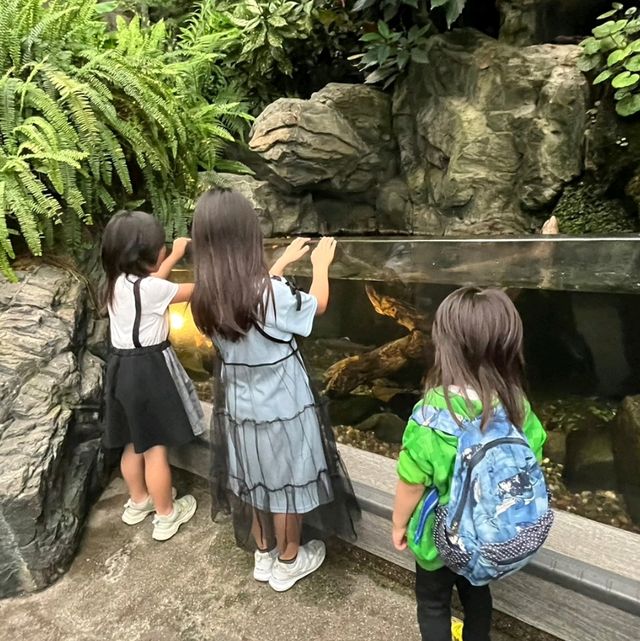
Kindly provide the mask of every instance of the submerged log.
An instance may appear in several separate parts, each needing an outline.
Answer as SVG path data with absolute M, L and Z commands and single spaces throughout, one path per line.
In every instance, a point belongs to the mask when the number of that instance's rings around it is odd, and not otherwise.
M 392 318 L 409 330 L 409 334 L 366 353 L 344 358 L 333 365 L 325 372 L 325 392 L 330 395 L 338 396 L 347 395 L 358 386 L 376 379 L 386 377 L 399 371 L 412 361 L 431 359 L 433 350 L 429 334 L 432 318 L 411 305 L 395 298 L 380 294 L 368 283 L 365 291 L 377 313 Z
M 339 361 L 329 368 L 325 374 L 325 392 L 331 395 L 347 395 L 358 386 L 378 378 L 383 378 L 397 372 L 414 360 L 420 360 L 429 356 L 430 340 L 424 332 L 417 330 L 407 335 L 364 354 L 348 357 Z

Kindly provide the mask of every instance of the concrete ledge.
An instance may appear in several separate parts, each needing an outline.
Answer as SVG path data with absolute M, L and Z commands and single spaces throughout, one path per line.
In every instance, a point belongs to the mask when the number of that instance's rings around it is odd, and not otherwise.
M 635 641 L 640 627 L 640 536 L 576 516 L 557 511 L 556 521 L 547 545 L 525 571 L 493 585 L 494 605 L 500 611 L 566 641 Z M 358 547 L 405 568 L 414 570 L 414 562 L 410 553 L 398 553 L 390 543 L 389 527 L 395 482 L 395 463 L 391 459 L 346 446 L 339 446 L 363 511 L 358 533 Z M 207 441 L 200 439 L 194 443 L 173 453 L 172 462 L 175 466 L 206 477 L 209 469 L 209 454 Z

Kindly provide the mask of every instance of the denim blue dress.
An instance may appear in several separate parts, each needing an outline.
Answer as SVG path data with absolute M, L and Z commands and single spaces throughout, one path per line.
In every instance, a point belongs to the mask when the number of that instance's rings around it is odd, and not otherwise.
M 284 280 L 272 278 L 273 302 L 269 304 L 264 324 L 256 325 L 241 340 L 234 342 L 214 337 L 218 360 L 214 382 L 214 408 L 212 432 L 212 473 L 214 512 L 230 507 L 233 511 L 237 539 L 245 544 L 254 517 L 266 514 L 291 514 L 306 515 L 305 521 L 324 532 L 353 535 L 353 516 L 357 509 L 351 486 L 339 456 L 324 404 L 312 388 L 295 336 L 309 336 L 317 309 L 316 298 L 298 290 Z

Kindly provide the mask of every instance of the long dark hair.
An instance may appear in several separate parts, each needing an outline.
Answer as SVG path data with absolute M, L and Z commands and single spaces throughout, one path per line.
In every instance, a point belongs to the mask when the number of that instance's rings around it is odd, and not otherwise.
M 269 274 L 264 258 L 263 237 L 256 212 L 249 201 L 242 195 L 233 191 L 214 190 L 203 193 L 196 205 L 192 229 L 192 238 L 195 272 L 195 287 L 191 302 L 194 320 L 200 331 L 209 336 L 218 335 L 235 342 L 242 338 L 256 322 L 264 322 L 269 301 L 273 301 L 273 296 Z
M 106 227 L 103 235 L 101 253 L 102 262 L 106 275 L 106 282 L 103 294 L 103 302 L 106 306 L 112 302 L 115 283 L 120 274 L 129 274 L 137 276 L 146 276 L 154 269 L 165 243 L 165 234 L 161 223 L 154 217 L 146 212 L 125 210 L 119 212 L 112 217 Z
M 436 312 L 432 333 L 435 350 L 435 362 L 427 378 L 427 388 L 442 387 L 449 410 L 455 415 L 451 408 L 449 386 L 456 386 L 466 398 L 469 387 L 477 393 L 482 404 L 482 428 L 486 427 L 492 416 L 495 402 L 500 402 L 514 425 L 521 429 L 524 419 L 525 384 L 524 377 L 523 332 L 521 319 L 511 299 L 502 290 L 468 287 L 455 290 L 441 304 Z

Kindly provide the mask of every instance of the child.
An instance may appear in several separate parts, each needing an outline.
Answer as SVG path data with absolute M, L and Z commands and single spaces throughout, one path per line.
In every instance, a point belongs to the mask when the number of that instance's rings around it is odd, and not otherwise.
M 307 239 L 295 239 L 269 272 L 264 260 L 262 236 L 257 215 L 251 205 L 241 194 L 225 191 L 209 191 L 197 203 L 192 230 L 195 262 L 195 289 L 192 301 L 193 317 L 201 331 L 212 338 L 219 355 L 214 398 L 212 486 L 214 516 L 220 509 L 232 509 L 237 542 L 243 546 L 251 536 L 256 544 L 254 579 L 268 583 L 275 591 L 284 591 L 321 566 L 325 556 L 325 544 L 315 539 L 301 546 L 302 522 L 322 534 L 337 533 L 354 536 L 350 510 L 356 506 L 340 460 L 332 432 L 314 395 L 293 335 L 309 336 L 315 316 L 324 313 L 329 299 L 328 270 L 334 256 L 336 242 L 331 238 L 323 238 L 312 253 L 313 279 L 309 294 L 300 292 L 281 278 L 286 267 L 309 252 Z
M 168 342 L 168 308 L 170 304 L 189 300 L 193 290 L 193 284 L 177 285 L 166 280 L 174 266 L 184 255 L 189 239 L 176 239 L 170 256 L 166 257 L 165 238 L 161 224 L 152 215 L 139 211 L 123 211 L 114 216 L 106 226 L 102 246 L 102 261 L 106 276 L 105 298 L 109 313 L 112 348 L 106 369 L 105 392 L 105 445 L 110 448 L 124 448 L 121 460 L 121 470 L 130 495 L 121 519 L 128 525 L 140 523 L 155 510 L 153 539 L 163 541 L 171 538 L 195 513 L 196 501 L 190 494 L 174 501 L 167 448 L 184 444 L 203 432 L 203 413 L 192 384 Z
M 493 600 L 488 585 L 478 586 L 443 565 L 434 538 L 435 519 L 433 513 L 422 524 L 424 531 L 421 537 L 415 533 L 421 526 L 421 510 L 416 509 L 424 495 L 426 503 L 430 495 L 424 488 L 436 488 L 440 505 L 447 505 L 450 500 L 459 439 L 468 427 L 464 422 L 474 419 L 476 427 L 485 435 L 502 416 L 505 422 L 523 433 L 536 456 L 540 459 L 546 434 L 525 397 L 524 387 L 521 320 L 512 302 L 504 292 L 497 290 L 482 290 L 470 287 L 457 290 L 448 296 L 437 310 L 432 330 L 436 361 L 428 377 L 425 397 L 417 406 L 405 432 L 398 467 L 399 478 L 393 516 L 393 544 L 399 551 L 409 546 L 416 557 L 416 591 L 418 619 L 423 641 L 451 641 L 451 591 L 456 586 L 465 614 L 463 641 L 489 641 Z M 447 423 L 461 430 L 456 437 L 455 430 L 442 431 Z M 445 417 L 435 428 L 437 415 Z

